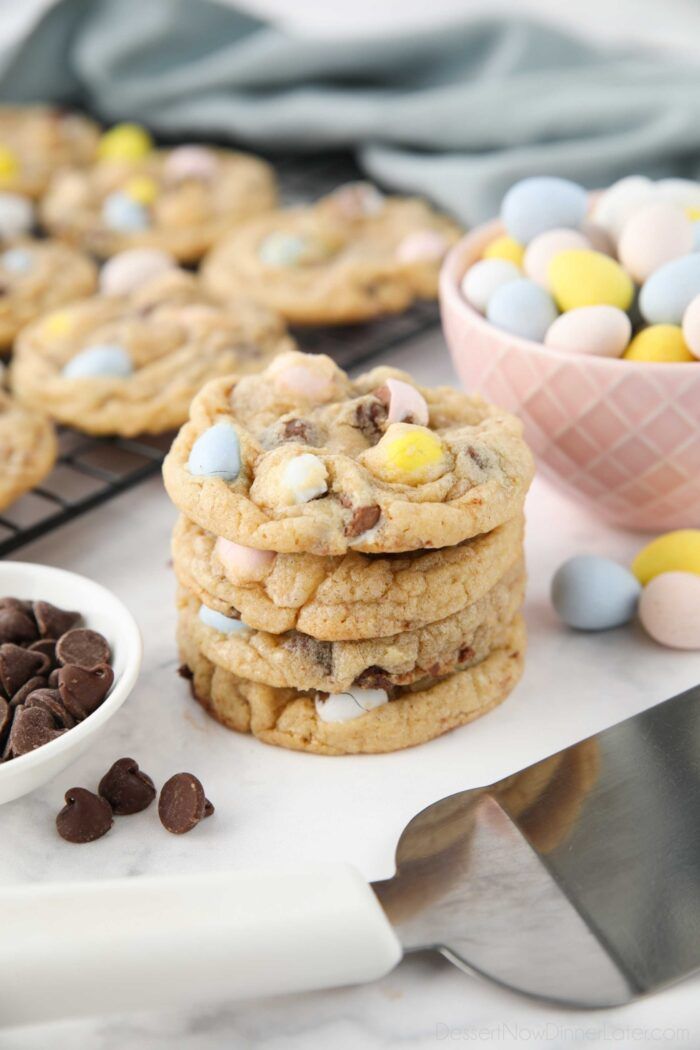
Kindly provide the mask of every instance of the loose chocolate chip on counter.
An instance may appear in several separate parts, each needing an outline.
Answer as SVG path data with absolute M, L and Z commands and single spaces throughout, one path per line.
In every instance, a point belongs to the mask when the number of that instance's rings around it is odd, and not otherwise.
M 60 668 L 58 675 L 58 687 L 61 700 L 71 714 L 80 721 L 95 711 L 105 698 L 113 682 L 114 675 L 111 667 L 105 664 L 90 668 L 86 668 L 71 664 L 67 664 Z
M 56 659 L 63 665 L 70 664 L 85 668 L 93 668 L 101 664 L 109 664 L 111 657 L 110 648 L 104 637 L 97 632 L 86 628 L 77 628 L 64 633 L 58 640 L 56 644 Z
M 61 701 L 58 690 L 49 688 L 40 688 L 33 691 L 26 700 L 25 708 L 41 707 L 52 715 L 56 728 L 72 729 L 76 724 L 76 720 Z
M 20 707 L 16 709 L 8 740 L 8 746 L 13 758 L 26 754 L 47 743 L 62 734 L 64 730 L 56 729 L 52 715 L 47 711 L 37 707 L 33 708 Z
M 211 813 L 207 813 L 207 802 L 201 782 L 194 775 L 187 773 L 178 773 L 171 777 L 162 787 L 158 804 L 159 817 L 165 829 L 174 834 L 183 834 L 189 832 L 206 816 L 213 812 L 213 806 L 209 803 Z
M 81 620 L 81 614 L 77 612 L 64 610 L 46 601 L 35 601 L 33 605 L 33 613 L 42 639 L 56 639 L 70 630 Z
M 30 679 L 13 695 L 10 702 L 12 707 L 16 707 L 22 705 L 34 691 L 47 687 L 48 683 L 47 679 L 42 676 L 35 676 Z
M 101 837 L 109 831 L 113 822 L 112 810 L 108 802 L 98 795 L 83 788 L 75 787 L 66 792 L 65 797 L 66 804 L 56 817 L 56 825 L 59 835 L 68 842 L 81 844 L 93 841 Z
M 0 682 L 8 697 L 12 697 L 30 678 L 40 675 L 49 668 L 49 661 L 44 654 L 23 648 L 14 643 L 5 643 L 0 646 Z
M 19 606 L 5 604 L 0 609 L 0 643 L 26 643 L 34 641 L 37 637 L 37 628 L 32 615 Z
M 213 804 L 209 799 L 205 799 L 205 805 L 203 817 L 207 818 L 214 814 L 215 808 Z
M 380 517 L 381 512 L 379 505 L 368 505 L 370 506 L 359 507 L 354 510 L 351 518 L 344 531 L 347 537 L 355 537 L 372 528 L 376 525 Z
M 138 762 L 127 757 L 116 761 L 100 781 L 98 789 L 99 794 L 108 801 L 115 815 L 130 815 L 146 809 L 156 797 L 156 790 L 152 779 L 139 769 Z

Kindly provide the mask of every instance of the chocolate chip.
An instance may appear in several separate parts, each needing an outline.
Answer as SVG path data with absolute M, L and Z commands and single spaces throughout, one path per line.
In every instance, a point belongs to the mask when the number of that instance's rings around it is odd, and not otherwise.
M 69 790 L 65 795 L 66 804 L 56 817 L 56 825 L 59 835 L 68 842 L 80 844 L 93 841 L 101 837 L 109 831 L 113 822 L 112 810 L 108 802 L 98 795 L 83 788 L 77 787 Z
M 472 647 L 468 646 L 463 646 L 458 653 L 458 663 L 460 664 L 473 659 L 475 655 L 475 651 Z
M 56 640 L 52 638 L 48 638 L 44 639 L 41 639 L 28 646 L 29 650 L 39 652 L 45 655 L 49 660 L 51 667 L 55 664 L 56 658 L 55 654 L 56 644 Z
M 489 465 L 488 459 L 483 450 L 478 450 L 472 446 L 468 446 L 467 453 L 472 460 L 479 469 L 482 470 L 486 469 Z
M 3 698 L 0 698 L 0 740 L 3 738 L 10 725 L 12 718 L 12 712 L 8 701 Z
M 63 665 L 70 664 L 85 668 L 93 668 L 99 665 L 109 664 L 111 657 L 110 648 L 104 637 L 97 632 L 86 628 L 80 628 L 68 631 L 59 638 L 56 644 L 56 658 Z
M 312 425 L 307 421 L 297 418 L 292 418 L 282 422 L 281 427 L 284 440 L 290 440 L 297 439 L 305 443 L 309 443 L 309 437 L 312 430 Z
M 49 661 L 44 654 L 25 649 L 13 643 L 5 643 L 0 646 L 0 681 L 8 697 L 13 697 L 19 688 L 31 678 L 49 669 Z
M 358 401 L 355 411 L 356 424 L 367 440 L 374 444 L 379 440 L 383 433 L 383 427 L 387 417 L 387 408 L 376 395 L 370 395 Z
M 205 804 L 203 817 L 207 818 L 214 814 L 215 808 L 213 804 L 207 799 L 205 799 Z
M 48 678 L 48 684 L 50 688 L 58 688 L 59 678 L 59 674 L 60 668 L 55 668 L 50 674 Z
M 370 506 L 359 507 L 354 510 L 350 521 L 345 528 L 345 536 L 350 537 L 355 537 L 370 529 L 376 525 L 381 515 L 381 511 L 379 505 L 368 505 Z
M 56 728 L 70 729 L 76 725 L 76 720 L 66 708 L 62 702 L 58 690 L 47 688 L 40 688 L 34 690 L 26 700 L 25 708 L 30 709 L 34 707 L 42 708 L 51 714 Z
M 98 788 L 99 794 L 107 800 L 115 815 L 127 815 L 139 812 L 147 808 L 155 798 L 156 792 L 152 779 L 140 769 L 135 760 L 127 757 L 117 760 L 102 778 Z
M 191 681 L 194 676 L 192 671 L 187 664 L 183 664 L 179 666 L 179 667 L 177 672 L 179 676 L 186 680 Z
M 47 679 L 42 676 L 36 676 L 28 680 L 13 696 L 10 702 L 12 707 L 16 707 L 22 705 L 34 691 L 44 688 L 48 685 Z
M 61 609 L 46 601 L 37 601 L 32 604 L 34 614 L 41 638 L 46 639 L 57 639 L 76 625 L 81 619 L 80 613 Z
M 165 829 L 174 834 L 184 834 L 193 829 L 206 816 L 207 802 L 201 782 L 191 773 L 178 773 L 171 777 L 162 787 L 158 804 L 159 817 Z
M 392 684 L 389 674 L 386 670 L 376 665 L 372 665 L 364 670 L 355 680 L 355 684 L 362 688 L 376 688 L 388 690 Z
M 66 664 L 60 669 L 57 677 L 61 700 L 70 713 L 79 721 L 87 717 L 101 704 L 111 687 L 114 677 L 112 669 L 107 664 L 87 669 L 76 665 Z
M 37 627 L 31 614 L 19 606 L 5 604 L 0 609 L 0 643 L 25 643 L 33 641 L 37 638 Z
M 8 741 L 9 748 L 14 758 L 30 752 L 54 739 L 65 731 L 55 729 L 53 718 L 49 712 L 38 707 L 29 708 L 25 706 L 16 709 Z
M 293 631 L 288 634 L 283 644 L 288 650 L 300 652 L 315 663 L 328 675 L 332 670 L 332 643 L 318 640 L 304 633 Z

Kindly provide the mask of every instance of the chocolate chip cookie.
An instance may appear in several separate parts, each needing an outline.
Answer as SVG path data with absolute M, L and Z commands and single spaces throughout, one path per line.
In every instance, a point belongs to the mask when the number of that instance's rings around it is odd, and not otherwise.
M 54 427 L 43 413 L 20 404 L 0 388 L 0 459 L 3 465 L 0 474 L 0 509 L 4 509 L 20 496 L 42 480 L 51 470 L 55 461 L 57 448 Z
M 38 198 L 46 189 L 52 175 L 57 169 L 67 166 L 80 168 L 91 163 L 95 156 L 99 134 L 98 126 L 85 116 L 56 107 L 55 106 L 0 106 L 0 190 Z

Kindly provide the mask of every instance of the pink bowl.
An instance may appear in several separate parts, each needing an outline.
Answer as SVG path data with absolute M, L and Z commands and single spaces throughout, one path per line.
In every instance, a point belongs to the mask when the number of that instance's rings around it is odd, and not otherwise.
M 448 255 L 441 274 L 440 293 L 443 328 L 458 373 L 466 389 L 479 391 L 487 398 L 520 416 L 541 470 L 574 497 L 593 506 L 604 517 L 617 524 L 637 529 L 659 531 L 700 525 L 700 363 L 651 364 L 555 351 L 495 328 L 463 300 L 459 286 L 466 269 L 481 256 L 485 245 L 503 230 L 497 222 L 473 230 Z

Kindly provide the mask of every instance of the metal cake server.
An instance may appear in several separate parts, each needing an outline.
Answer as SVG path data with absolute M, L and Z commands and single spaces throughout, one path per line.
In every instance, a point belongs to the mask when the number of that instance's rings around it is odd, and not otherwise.
M 346 865 L 111 880 L 80 884 L 22 886 L 0 890 L 0 1022 L 4 1025 L 79 1014 L 202 1003 L 357 983 L 387 974 L 405 952 L 434 948 L 460 967 L 528 995 L 586 1008 L 621 1004 L 700 969 L 700 690 L 698 686 L 487 788 L 465 791 L 433 804 L 411 820 L 398 841 L 396 876 L 369 886 L 354 869 Z

